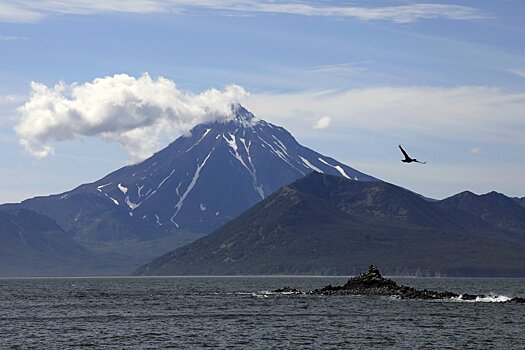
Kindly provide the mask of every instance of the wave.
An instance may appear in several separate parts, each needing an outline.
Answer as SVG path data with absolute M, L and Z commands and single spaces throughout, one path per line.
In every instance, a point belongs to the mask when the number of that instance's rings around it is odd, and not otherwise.
M 467 302 L 493 302 L 497 303 L 506 302 L 510 301 L 512 298 L 507 296 L 501 295 L 479 295 L 474 298 L 465 297 L 463 294 L 456 297 L 450 299 L 454 301 Z

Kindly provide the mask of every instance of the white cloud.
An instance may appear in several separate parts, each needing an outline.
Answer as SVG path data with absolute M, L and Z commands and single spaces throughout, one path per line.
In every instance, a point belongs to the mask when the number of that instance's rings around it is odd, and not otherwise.
M 161 1 L 149 0 L 136 0 L 132 1 L 124 0 L 113 0 L 109 1 L 99 0 L 73 0 L 69 1 L 55 0 L 49 0 L 45 1 L 33 0 L 10 2 L 0 0 L 0 21 L 5 22 L 36 22 L 51 14 L 81 14 L 85 15 L 101 13 L 121 12 L 130 13 L 148 13 L 165 11 L 166 10 Z
M 0 1 L 0 22 L 15 22 L 13 23 L 22 22 L 35 22 L 41 20 L 45 15 L 41 12 L 29 9 L 25 5 L 20 2 L 16 3 L 8 3 L 5 1 Z
M 293 14 L 299 15 L 312 16 L 350 17 L 368 21 L 371 20 L 382 20 L 391 21 L 397 23 L 409 23 L 418 21 L 423 19 L 442 18 L 461 20 L 477 18 L 481 17 L 479 11 L 470 7 L 454 5 L 434 4 L 415 4 L 399 6 L 377 7 L 334 6 L 325 6 L 325 7 L 294 3 L 266 3 L 252 4 L 254 7 L 253 11 Z M 249 7 L 244 7 L 240 6 L 239 8 L 245 10 L 249 10 Z
M 369 62 L 362 62 L 360 63 L 343 63 L 328 65 L 318 66 L 310 71 L 314 73 L 333 74 L 344 75 L 349 75 L 354 73 L 365 72 L 369 69 L 363 66 L 363 65 Z
M 479 147 L 474 147 L 469 150 L 469 154 L 474 156 L 478 156 L 482 155 L 482 149 Z
M 97 137 L 109 142 L 119 143 L 136 161 L 145 158 L 164 145 L 166 139 L 170 141 L 182 133 L 186 132 L 197 123 L 232 117 L 231 104 L 237 102 L 247 94 L 243 88 L 236 85 L 229 85 L 222 91 L 211 89 L 199 94 L 194 94 L 179 90 L 174 81 L 161 77 L 154 79 L 147 74 L 137 78 L 122 73 L 109 77 L 98 78 L 91 82 L 67 85 L 63 82 L 51 87 L 35 82 L 31 84 L 32 91 L 29 100 L 22 106 L 18 108 L 20 119 L 15 129 L 25 150 L 36 157 L 43 158 L 53 153 L 53 143 L 85 137 Z
M 24 101 L 24 97 L 19 95 L 11 94 L 5 94 L 7 95 L 0 94 L 0 128 L 4 126 L 11 124 L 16 116 L 16 107 L 20 105 Z
M 285 125 L 296 130 L 304 130 L 303 121 L 306 117 L 313 125 L 315 116 L 328 114 L 339 129 L 380 131 L 414 136 L 477 141 L 482 144 L 488 140 L 502 140 L 509 142 L 525 143 L 522 130 L 525 130 L 525 93 L 513 93 L 497 88 L 478 86 L 452 87 L 419 87 L 383 87 L 337 91 L 309 91 L 274 94 L 253 94 L 247 99 L 246 106 L 261 118 L 271 118 L 276 115 L 281 117 Z
M 331 123 L 331 118 L 328 116 L 323 116 L 314 124 L 313 128 L 316 129 L 325 129 L 329 127 Z
M 11 36 L 6 36 L 0 35 L 0 41 L 19 41 L 28 40 L 28 38 L 27 37 Z
M 8 104 L 13 103 L 17 101 L 19 101 L 24 97 L 13 94 L 8 94 L 4 95 L 0 95 L 0 105 L 4 104 Z
M 122 0 L 105 1 L 101 0 L 73 0 L 69 1 L 51 0 L 45 1 L 27 0 L 13 3 L 0 2 L 0 21 L 9 22 L 35 22 L 51 14 L 89 14 L 118 12 L 133 13 L 182 13 L 198 8 L 225 11 L 230 15 L 234 14 L 243 15 L 250 13 L 276 13 L 308 16 L 345 17 L 368 21 L 373 20 L 382 20 L 397 23 L 409 23 L 427 19 L 441 18 L 459 20 L 466 20 L 486 17 L 479 10 L 466 6 L 442 4 L 413 4 L 397 6 L 365 7 L 342 5 L 336 1 L 323 6 L 292 1 L 226 0 L 164 0 L 136 0 L 132 1 Z
M 525 79 L 525 68 L 518 68 L 514 69 L 508 70 L 508 72 L 512 73 L 520 77 Z

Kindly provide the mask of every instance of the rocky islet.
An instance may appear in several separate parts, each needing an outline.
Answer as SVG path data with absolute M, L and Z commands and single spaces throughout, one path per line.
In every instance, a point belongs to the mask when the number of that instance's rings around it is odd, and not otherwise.
M 329 295 L 354 295 L 395 297 L 401 299 L 432 300 L 448 300 L 453 299 L 467 301 L 474 301 L 489 298 L 489 296 L 481 294 L 458 294 L 453 292 L 445 291 L 441 292 L 424 289 L 420 290 L 412 287 L 401 285 L 390 279 L 383 277 L 377 267 L 372 264 L 367 271 L 357 276 L 351 278 L 342 286 L 336 286 L 328 285 L 322 288 L 309 291 L 304 293 L 294 288 L 286 287 L 275 290 L 276 293 L 289 294 Z M 510 299 L 501 301 L 507 303 L 525 303 L 525 298 L 519 297 L 514 297 Z

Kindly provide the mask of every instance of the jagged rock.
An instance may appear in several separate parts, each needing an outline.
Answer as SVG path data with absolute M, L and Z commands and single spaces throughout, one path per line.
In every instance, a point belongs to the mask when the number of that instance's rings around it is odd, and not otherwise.
M 485 297 L 485 295 L 478 295 L 466 294 L 466 293 L 461 295 L 461 299 L 467 301 L 475 300 L 479 297 Z
M 507 301 L 505 302 L 507 303 L 525 303 L 525 298 L 519 297 L 515 297 L 511 299 Z
M 382 277 L 379 270 L 376 266 L 373 265 L 369 267 L 368 271 L 360 275 L 350 279 L 342 288 L 346 290 L 359 289 L 367 288 L 365 289 L 376 288 L 384 288 L 389 289 L 398 288 L 397 284 L 393 280 L 387 279 Z
M 464 294 L 460 295 L 455 293 L 446 291 L 442 292 L 432 291 L 426 289 L 420 290 L 410 287 L 397 284 L 395 281 L 382 277 L 378 268 L 372 265 L 368 270 L 360 275 L 350 279 L 342 286 L 335 286 L 329 285 L 322 288 L 307 292 L 307 294 L 318 295 L 362 295 L 391 296 L 403 299 L 438 300 L 455 298 L 466 301 L 475 300 L 479 298 L 486 298 L 486 295 Z M 510 303 L 525 303 L 525 298 L 515 297 L 505 302 Z M 298 291 L 287 286 L 286 288 L 276 290 L 276 292 L 290 290 Z
M 276 293 L 294 294 L 302 294 L 302 292 L 294 288 L 288 287 L 283 287 L 285 288 L 281 288 L 274 291 Z
M 460 295 L 449 292 L 438 292 L 426 290 L 420 290 L 410 287 L 399 285 L 393 280 L 382 277 L 378 268 L 372 265 L 367 271 L 358 276 L 351 278 L 344 286 L 333 286 L 329 285 L 320 289 L 309 292 L 310 294 L 333 295 L 366 295 L 393 296 L 405 299 L 442 299 L 456 297 Z

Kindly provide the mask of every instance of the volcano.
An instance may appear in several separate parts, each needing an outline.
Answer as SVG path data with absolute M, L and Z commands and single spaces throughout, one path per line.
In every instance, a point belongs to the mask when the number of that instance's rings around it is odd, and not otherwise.
M 316 152 L 302 145 L 285 129 L 257 118 L 241 105 L 233 105 L 231 118 L 195 126 L 187 136 L 181 136 L 165 148 L 140 163 L 124 167 L 92 183 L 82 185 L 70 191 L 56 195 L 32 198 L 17 204 L 7 204 L 4 208 L 26 208 L 48 216 L 54 220 L 77 240 L 83 242 L 146 241 L 176 234 L 183 235 L 191 233 L 202 235 L 209 233 L 236 217 L 283 186 L 289 184 L 313 171 L 338 176 L 357 181 L 379 181 L 373 177 L 358 171 L 332 158 Z

